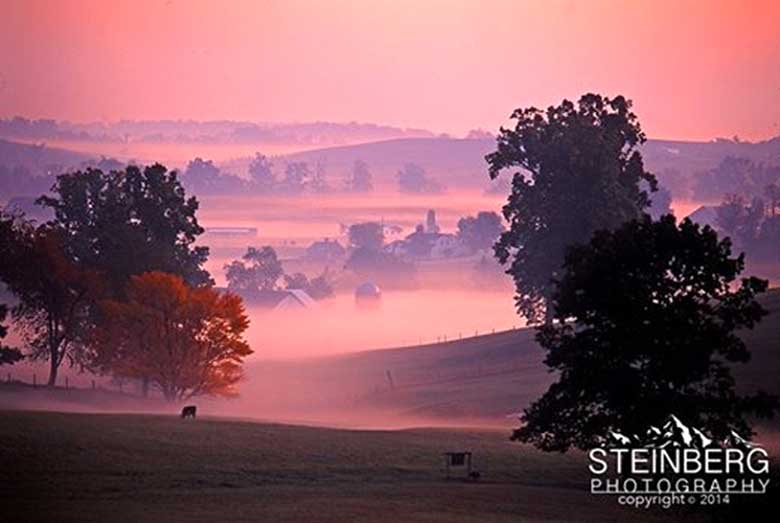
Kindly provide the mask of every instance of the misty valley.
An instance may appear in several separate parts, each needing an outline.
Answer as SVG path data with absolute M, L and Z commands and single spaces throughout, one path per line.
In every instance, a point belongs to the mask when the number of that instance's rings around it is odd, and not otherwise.
M 780 127 L 777 37 L 780 4 L 767 0 L 690 2 L 525 0 L 197 1 L 5 0 L 0 14 L 0 522 L 462 522 L 775 521 L 780 485 Z

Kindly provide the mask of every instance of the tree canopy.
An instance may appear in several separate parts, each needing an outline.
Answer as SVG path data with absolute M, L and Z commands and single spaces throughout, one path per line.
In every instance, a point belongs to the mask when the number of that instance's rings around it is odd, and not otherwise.
M 598 231 L 587 245 L 570 248 L 565 260 L 564 271 L 554 295 L 557 322 L 538 328 L 537 340 L 547 352 L 545 363 L 557 373 L 558 380 L 522 414 L 523 426 L 514 432 L 514 438 L 550 450 L 564 451 L 571 446 L 590 448 L 613 429 L 630 434 L 639 432 L 673 414 L 721 438 L 733 429 L 745 436 L 750 433 L 745 414 L 770 415 L 777 406 L 777 399 L 761 393 L 751 396 L 738 396 L 730 366 L 748 361 L 750 353 L 736 331 L 751 328 L 766 314 L 754 297 L 767 288 L 767 282 L 752 277 L 736 281 L 744 266 L 744 256 L 732 257 L 730 240 L 720 240 L 710 227 L 701 228 L 687 219 L 677 226 L 674 217 L 669 215 L 654 223 L 649 216 L 625 224 L 615 231 Z
M 289 290 L 303 290 L 312 298 L 316 300 L 320 300 L 334 296 L 334 292 L 332 282 L 332 275 L 327 268 L 319 275 L 310 279 L 303 273 L 299 272 L 288 275 L 284 274 L 285 288 Z
M 100 357 L 116 376 L 131 378 L 147 378 L 169 400 L 180 400 L 199 395 L 214 395 L 231 396 L 236 394 L 235 386 L 242 377 L 241 363 L 252 351 L 243 336 L 249 325 L 249 321 L 240 298 L 232 293 L 220 293 L 209 287 L 191 287 L 179 276 L 158 272 L 150 272 L 132 277 L 125 301 L 107 300 L 102 305 L 107 321 L 102 324 L 98 333 Z
M 264 155 L 257 153 L 249 165 L 248 170 L 251 180 L 255 187 L 263 193 L 270 193 L 275 189 L 277 181 L 273 169 L 272 162 Z
M 291 162 L 286 165 L 284 176 L 279 185 L 279 190 L 284 193 L 289 194 L 302 194 L 311 180 L 312 176 L 311 170 L 306 162 Z
M 504 230 L 501 218 L 497 213 L 493 212 L 482 211 L 475 216 L 467 216 L 460 218 L 457 224 L 458 230 L 458 236 L 472 249 L 477 251 L 490 249 L 494 244 Z
M 371 192 L 373 189 L 373 177 L 367 163 L 362 160 L 358 159 L 354 162 L 351 174 L 347 181 L 347 190 L 354 192 Z
M 377 250 L 381 249 L 384 243 L 384 230 L 381 224 L 376 222 L 364 222 L 351 225 L 348 230 L 349 243 L 354 249 L 363 248 Z
M 492 180 L 508 169 L 513 170 L 512 191 L 502 212 L 509 226 L 494 249 L 500 262 L 510 264 L 507 271 L 515 279 L 517 309 L 533 323 L 553 313 L 545 308 L 553 291 L 553 281 L 560 273 L 566 247 L 587 242 L 595 230 L 616 228 L 626 221 L 639 217 L 650 204 L 649 194 L 640 188 L 640 182 L 645 181 L 653 191 L 657 184 L 655 177 L 645 170 L 638 146 L 646 140 L 629 100 L 619 96 L 612 99 L 594 94 L 585 94 L 576 104 L 567 100 L 544 111 L 533 107 L 515 110 L 511 116 L 516 122 L 514 129 L 502 128 L 497 139 L 497 149 L 486 156 Z
M 765 188 L 765 198 L 755 196 L 748 202 L 744 196 L 737 194 L 730 194 L 725 197 L 723 203 L 716 208 L 716 222 L 718 227 L 733 240 L 735 246 L 745 252 L 749 260 L 761 260 L 776 262 L 780 256 L 780 214 L 778 210 L 780 202 L 780 185 L 770 185 Z
M 436 180 L 428 176 L 427 172 L 419 165 L 412 163 L 406 163 L 403 167 L 397 174 L 400 193 L 407 193 L 434 194 L 444 192 L 444 187 Z
M 49 225 L 43 225 L 36 227 L 12 217 L 2 217 L 0 224 L 0 278 L 19 301 L 12 311 L 12 316 L 22 335 L 29 356 L 34 359 L 47 359 L 50 364 L 48 385 L 52 386 L 56 384 L 58 370 L 65 359 L 72 363 L 86 364 L 88 358 L 83 337 L 88 324 L 87 319 L 90 307 L 102 292 L 102 280 L 96 272 L 80 267 L 64 252 L 62 231 Z
M 59 175 L 51 196 L 41 197 L 39 201 L 53 209 L 55 214 L 54 224 L 64 232 L 64 246 L 71 258 L 86 269 L 98 271 L 105 277 L 112 292 L 121 294 L 131 276 L 154 270 L 158 270 L 180 275 L 191 285 L 211 284 L 211 278 L 202 266 L 208 255 L 208 247 L 193 245 L 203 230 L 195 217 L 199 202 L 193 197 L 187 197 L 175 171 L 169 171 L 161 164 L 142 168 L 131 165 L 124 170 L 105 173 L 97 168 Z
M 723 198 L 726 194 L 738 194 L 748 199 L 758 196 L 762 196 L 767 186 L 780 183 L 780 166 L 774 165 L 757 164 L 747 158 L 727 156 L 716 166 L 709 170 L 696 175 L 693 190 L 693 197 L 704 201 Z
M 248 291 L 253 292 L 275 290 L 279 279 L 284 275 L 284 271 L 275 251 L 272 246 L 264 246 L 259 249 L 253 247 L 249 247 L 241 260 L 236 260 L 224 266 L 225 273 L 228 283 L 228 289 L 236 291 Z

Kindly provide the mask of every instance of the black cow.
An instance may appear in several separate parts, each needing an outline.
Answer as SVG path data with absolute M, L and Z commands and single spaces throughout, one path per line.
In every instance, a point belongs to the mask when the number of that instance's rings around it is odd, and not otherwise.
M 186 406 L 182 408 L 181 414 L 181 418 L 184 419 L 190 417 L 194 419 L 196 418 L 197 407 L 193 405 L 189 405 L 191 406 Z

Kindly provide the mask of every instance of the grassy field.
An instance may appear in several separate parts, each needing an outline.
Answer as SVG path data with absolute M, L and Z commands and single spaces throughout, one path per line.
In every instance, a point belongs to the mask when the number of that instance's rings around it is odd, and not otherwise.
M 332 522 L 359 521 L 443 522 L 526 521 L 643 521 L 668 520 L 676 514 L 621 508 L 614 499 L 589 495 L 585 456 L 579 453 L 546 454 L 509 441 L 506 432 L 445 429 L 420 429 L 400 431 L 353 431 L 213 419 L 181 420 L 174 416 L 128 415 L 4 411 L 0 415 L 0 521 L 46 522 L 88 521 L 275 521 Z M 478 483 L 443 479 L 442 451 L 471 450 L 483 477 Z

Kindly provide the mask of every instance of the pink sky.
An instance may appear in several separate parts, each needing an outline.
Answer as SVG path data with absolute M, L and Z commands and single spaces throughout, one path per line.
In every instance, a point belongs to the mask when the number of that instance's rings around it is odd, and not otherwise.
M 780 3 L 775 0 L 699 1 L 556 1 L 428 0 L 192 1 L 176 0 L 72 1 L 3 0 L 0 18 L 0 116 L 48 117 L 75 121 L 178 118 L 271 121 L 365 121 L 426 128 L 458 134 L 477 127 L 493 130 L 505 122 L 512 108 L 534 104 L 543 106 L 590 91 L 631 96 L 648 135 L 661 138 L 704 139 L 720 136 L 764 139 L 780 133 Z

